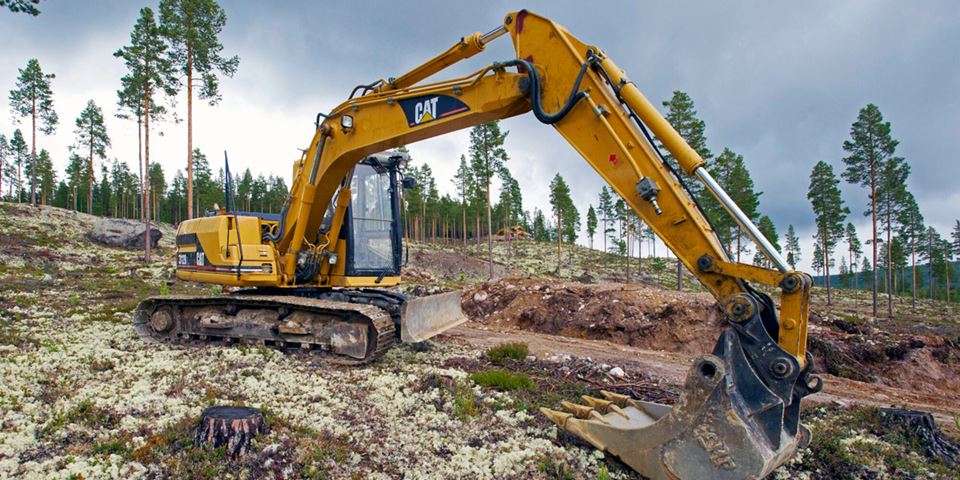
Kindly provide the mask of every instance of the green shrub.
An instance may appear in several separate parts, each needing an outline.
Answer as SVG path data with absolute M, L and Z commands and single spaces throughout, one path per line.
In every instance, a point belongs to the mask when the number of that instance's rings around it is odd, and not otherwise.
M 487 358 L 492 362 L 496 364 L 500 364 L 504 362 L 508 359 L 525 360 L 529 353 L 527 344 L 516 342 L 511 343 L 505 343 L 497 345 L 489 349 L 486 353 Z
M 479 409 L 472 390 L 466 385 L 462 385 L 458 384 L 453 391 L 454 412 L 461 421 L 465 421 L 479 414 Z
M 478 372 L 470 375 L 470 380 L 484 387 L 488 387 L 497 388 L 503 390 L 511 390 L 526 389 L 532 387 L 533 383 L 527 375 L 522 373 L 514 373 L 503 370 L 489 370 Z

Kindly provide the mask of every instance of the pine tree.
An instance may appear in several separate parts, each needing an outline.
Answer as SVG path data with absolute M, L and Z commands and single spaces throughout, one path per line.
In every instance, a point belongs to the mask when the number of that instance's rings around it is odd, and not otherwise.
M 29 161 L 29 151 L 27 145 L 20 129 L 16 129 L 13 134 L 10 140 L 9 145 L 13 160 L 13 164 L 16 168 L 16 194 L 17 203 L 21 203 L 23 198 L 22 175 L 23 170 Z M 11 179 L 14 177 L 11 174 Z
M 842 288 L 850 288 L 851 282 L 850 284 L 849 268 L 847 264 L 846 257 L 841 256 L 840 259 L 839 274 Z
M 79 197 L 83 193 L 82 188 L 87 184 L 86 180 L 87 170 L 84 166 L 85 162 L 81 156 L 71 152 L 66 170 L 68 190 L 69 192 L 68 196 L 69 202 L 73 211 L 78 211 Z
M 813 257 L 811 262 L 811 266 L 817 274 L 818 276 L 822 276 L 825 263 L 824 252 L 823 253 L 822 243 L 819 238 L 819 234 L 817 235 L 814 245 Z M 829 278 L 823 276 L 827 285 L 829 285 Z
M 488 244 L 488 278 L 493 278 L 492 248 L 492 227 L 491 182 L 493 177 L 503 168 L 505 163 L 509 158 L 503 146 L 505 138 L 509 132 L 501 132 L 498 121 L 478 125 L 472 128 L 470 132 L 470 144 L 469 148 L 471 167 L 478 190 L 482 189 L 486 205 Z
M 596 212 L 592 204 L 588 208 L 586 220 L 586 225 L 587 233 L 589 237 L 590 241 L 590 248 L 593 249 L 593 242 L 598 222 Z
M 55 74 L 44 74 L 37 59 L 30 59 L 24 69 L 20 69 L 15 89 L 10 91 L 9 99 L 15 122 L 19 123 L 21 118 L 29 116 L 32 124 L 31 170 L 30 204 L 36 206 L 37 173 L 35 168 L 37 152 L 36 138 L 38 118 L 40 122 L 40 131 L 47 135 L 54 133 L 59 120 L 53 104 L 53 94 L 51 88 L 51 80 L 55 78 Z
M 0 201 L 3 197 L 3 185 L 8 172 L 8 158 L 10 154 L 10 147 L 5 135 L 0 134 Z
M 870 103 L 859 111 L 857 121 L 852 124 L 850 132 L 851 139 L 843 142 L 843 149 L 849 154 L 843 160 L 847 167 L 842 176 L 849 183 L 859 185 L 869 189 L 867 214 L 872 217 L 872 265 L 877 265 L 877 242 L 878 200 L 877 189 L 880 188 L 881 174 L 885 165 L 894 155 L 898 142 L 890 136 L 890 122 L 885 122 L 878 107 Z M 872 281 L 873 295 L 873 315 L 877 316 L 877 306 L 878 300 L 876 270 L 874 268 Z
M 902 157 L 890 157 L 884 164 L 880 171 L 878 186 L 876 192 L 877 198 L 876 205 L 879 210 L 878 214 L 881 227 L 886 235 L 886 243 L 892 245 L 893 240 L 890 232 L 900 227 L 901 212 L 907 205 L 907 198 L 906 181 L 911 170 Z M 893 318 L 893 257 L 893 248 L 887 250 L 885 283 L 887 290 L 887 297 L 888 317 Z
M 540 242 L 549 241 L 549 234 L 545 217 L 542 210 L 538 208 L 534 208 L 532 230 L 531 234 L 534 240 Z
M 56 184 L 56 176 L 52 160 L 49 153 L 46 149 L 41 149 L 37 157 L 37 168 L 39 179 L 39 184 L 40 204 L 47 205 L 48 198 L 52 198 Z
M 801 252 L 799 244 L 799 240 L 791 223 L 788 227 L 785 237 L 786 260 L 792 269 L 796 269 L 796 264 L 801 261 Z
M 549 186 L 550 195 L 549 197 L 554 219 L 557 221 L 557 249 L 558 261 L 557 272 L 560 272 L 561 262 L 562 242 L 575 243 L 577 232 L 580 227 L 580 219 L 579 214 L 572 201 L 569 187 L 560 174 L 558 172 L 553 178 Z
M 155 21 L 153 10 L 148 7 L 140 9 L 140 15 L 131 34 L 131 43 L 115 52 L 114 56 L 123 59 L 130 73 L 121 81 L 126 85 L 122 91 L 127 91 L 132 85 L 141 88 L 144 123 L 144 172 L 149 172 L 150 150 L 150 135 L 149 131 L 151 106 L 155 103 L 154 98 L 159 92 L 171 96 L 175 95 L 178 82 L 174 75 L 174 66 L 166 54 L 167 47 L 161 35 L 161 31 Z M 150 230 L 149 225 L 149 183 L 145 183 L 144 202 L 144 216 L 148 226 L 144 229 L 145 247 L 145 260 L 148 264 L 151 260 L 149 234 Z
M 922 244 L 925 231 L 924 218 L 920 212 L 919 207 L 913 195 L 906 191 L 903 201 L 903 205 L 898 212 L 899 218 L 898 222 L 899 226 L 898 234 L 909 247 L 911 260 L 912 293 L 911 308 L 916 309 L 917 287 L 918 280 L 917 273 L 916 260 L 918 249 Z
M 759 198 L 762 193 L 754 191 L 754 183 L 746 166 L 743 157 L 727 148 L 711 163 L 710 169 L 717 181 L 730 197 L 751 220 L 756 220 L 758 214 Z M 736 261 L 740 262 L 740 254 L 744 251 L 746 246 L 741 243 L 744 236 L 742 229 L 725 211 L 719 202 L 711 201 L 705 207 L 716 228 L 721 232 L 721 239 L 728 247 L 734 249 Z
M 226 58 L 220 55 L 223 49 L 219 37 L 226 22 L 226 16 L 222 8 L 213 0 L 161 0 L 159 5 L 160 19 L 160 27 L 164 36 L 168 39 L 171 47 L 168 52 L 169 59 L 186 78 L 187 100 L 187 211 L 192 213 L 193 183 L 193 120 L 192 115 L 194 80 L 199 76 L 199 99 L 208 100 L 210 105 L 216 105 L 220 99 L 218 74 L 228 77 L 234 76 L 239 64 L 239 56 Z
M 93 214 L 94 157 L 102 160 L 106 158 L 106 149 L 111 145 L 111 141 L 107 133 L 101 109 L 97 106 L 93 100 L 88 100 L 86 106 L 75 121 L 76 128 L 74 132 L 76 136 L 76 143 L 70 148 L 86 153 L 88 162 L 88 213 Z
M 40 0 L 0 0 L 0 8 L 5 6 L 13 13 L 25 13 L 34 16 L 40 15 L 40 10 L 35 6 L 39 4 Z
M 692 99 L 687 93 L 680 91 L 674 91 L 670 100 L 662 102 L 663 106 L 667 108 L 666 119 L 692 149 L 696 151 L 707 164 L 708 168 L 712 154 L 706 145 L 705 128 L 705 123 L 696 117 L 697 113 Z M 689 182 L 688 186 L 695 199 L 703 208 L 707 216 L 712 209 L 711 204 L 715 201 L 707 195 L 703 195 L 703 187 L 697 182 Z M 682 276 L 683 266 L 679 257 L 676 264 L 677 284 L 677 290 L 682 289 Z M 666 159 L 680 175 L 682 175 L 676 161 L 666 149 L 660 148 Z
M 462 214 L 462 229 L 461 233 L 463 242 L 464 249 L 466 249 L 467 243 L 467 204 L 470 191 L 474 189 L 474 180 L 472 171 L 467 163 L 465 155 L 461 155 L 459 165 L 456 173 L 453 179 L 458 194 L 460 198 Z
M 810 184 L 808 194 L 808 198 L 811 202 L 815 214 L 818 231 L 816 237 L 820 241 L 827 288 L 827 304 L 831 304 L 830 273 L 830 257 L 836 244 L 844 233 L 844 221 L 850 210 L 844 206 L 838 186 L 839 182 L 834 173 L 832 166 L 821 160 L 815 165 L 810 177 Z
M 862 246 L 855 227 L 852 223 L 847 223 L 845 231 L 845 240 L 847 245 L 850 271 L 853 277 L 853 289 L 859 288 L 856 273 L 856 267 L 859 257 L 862 253 Z
M 704 161 L 709 161 L 713 156 L 707 146 L 705 134 L 705 123 L 697 117 L 697 113 L 693 101 L 689 95 L 682 91 L 674 91 L 670 100 L 662 102 L 663 106 L 667 108 L 666 119 L 687 143 L 692 148 L 699 154 Z M 679 168 L 672 156 L 666 149 L 662 149 L 666 159 L 672 163 L 675 169 Z M 699 189 L 693 187 L 697 184 L 693 182 L 691 189 L 698 193 Z
M 602 230 L 601 235 L 603 239 L 603 251 L 607 253 L 607 238 L 610 233 L 609 224 L 613 214 L 613 197 L 610 190 L 608 190 L 607 186 L 603 184 L 599 197 L 599 202 L 598 206 L 602 220 Z
M 779 236 L 774 223 L 768 216 L 762 215 L 759 220 L 757 226 L 760 231 L 764 236 L 779 253 L 781 249 L 779 242 Z M 771 262 L 764 254 L 757 250 L 754 260 L 754 263 L 769 268 L 772 266 Z

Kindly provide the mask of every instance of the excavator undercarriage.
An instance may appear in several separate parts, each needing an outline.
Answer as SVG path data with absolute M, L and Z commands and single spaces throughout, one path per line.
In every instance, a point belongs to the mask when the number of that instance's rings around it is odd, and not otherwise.
M 297 289 L 251 288 L 225 295 L 208 297 L 184 296 L 164 296 L 148 298 L 141 302 L 134 313 L 134 324 L 139 337 L 169 343 L 190 343 L 256 344 L 287 350 L 310 352 L 337 363 L 359 365 L 375 360 L 401 339 L 401 328 L 417 329 L 416 335 L 428 338 L 433 336 L 429 323 L 422 329 L 415 325 L 418 317 L 434 318 L 434 312 L 458 325 L 465 320 L 459 308 L 459 291 L 410 300 L 404 295 L 383 290 L 301 288 Z M 414 342 L 418 339 L 404 339 Z

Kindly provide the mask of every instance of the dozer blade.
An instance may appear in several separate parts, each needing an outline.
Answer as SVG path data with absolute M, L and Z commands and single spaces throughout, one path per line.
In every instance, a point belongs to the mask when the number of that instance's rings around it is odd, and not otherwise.
M 461 308 L 461 292 L 455 291 L 442 294 L 416 298 L 406 302 L 401 317 L 401 341 L 408 343 L 422 342 L 458 325 L 464 323 L 467 319 Z
M 810 441 L 810 432 L 799 424 L 799 410 L 802 397 L 820 390 L 823 381 L 809 373 L 813 361 L 809 358 L 805 368 L 773 342 L 758 317 L 726 327 L 712 353 L 698 357 L 688 373 L 678 402 L 672 406 L 635 400 L 627 396 L 603 391 L 602 398 L 584 396 L 582 405 L 563 401 L 560 411 L 541 408 L 541 412 L 562 429 L 619 458 L 643 476 L 653 479 L 763 479 Z

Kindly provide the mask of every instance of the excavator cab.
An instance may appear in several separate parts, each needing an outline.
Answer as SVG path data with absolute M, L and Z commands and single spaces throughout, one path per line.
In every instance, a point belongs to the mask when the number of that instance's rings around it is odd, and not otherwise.
M 346 276 L 400 276 L 402 253 L 402 236 L 400 224 L 400 193 L 402 186 L 400 179 L 400 170 L 410 159 L 404 154 L 392 154 L 388 153 L 369 156 L 355 167 L 351 183 L 351 201 L 341 229 L 341 237 L 346 242 Z

